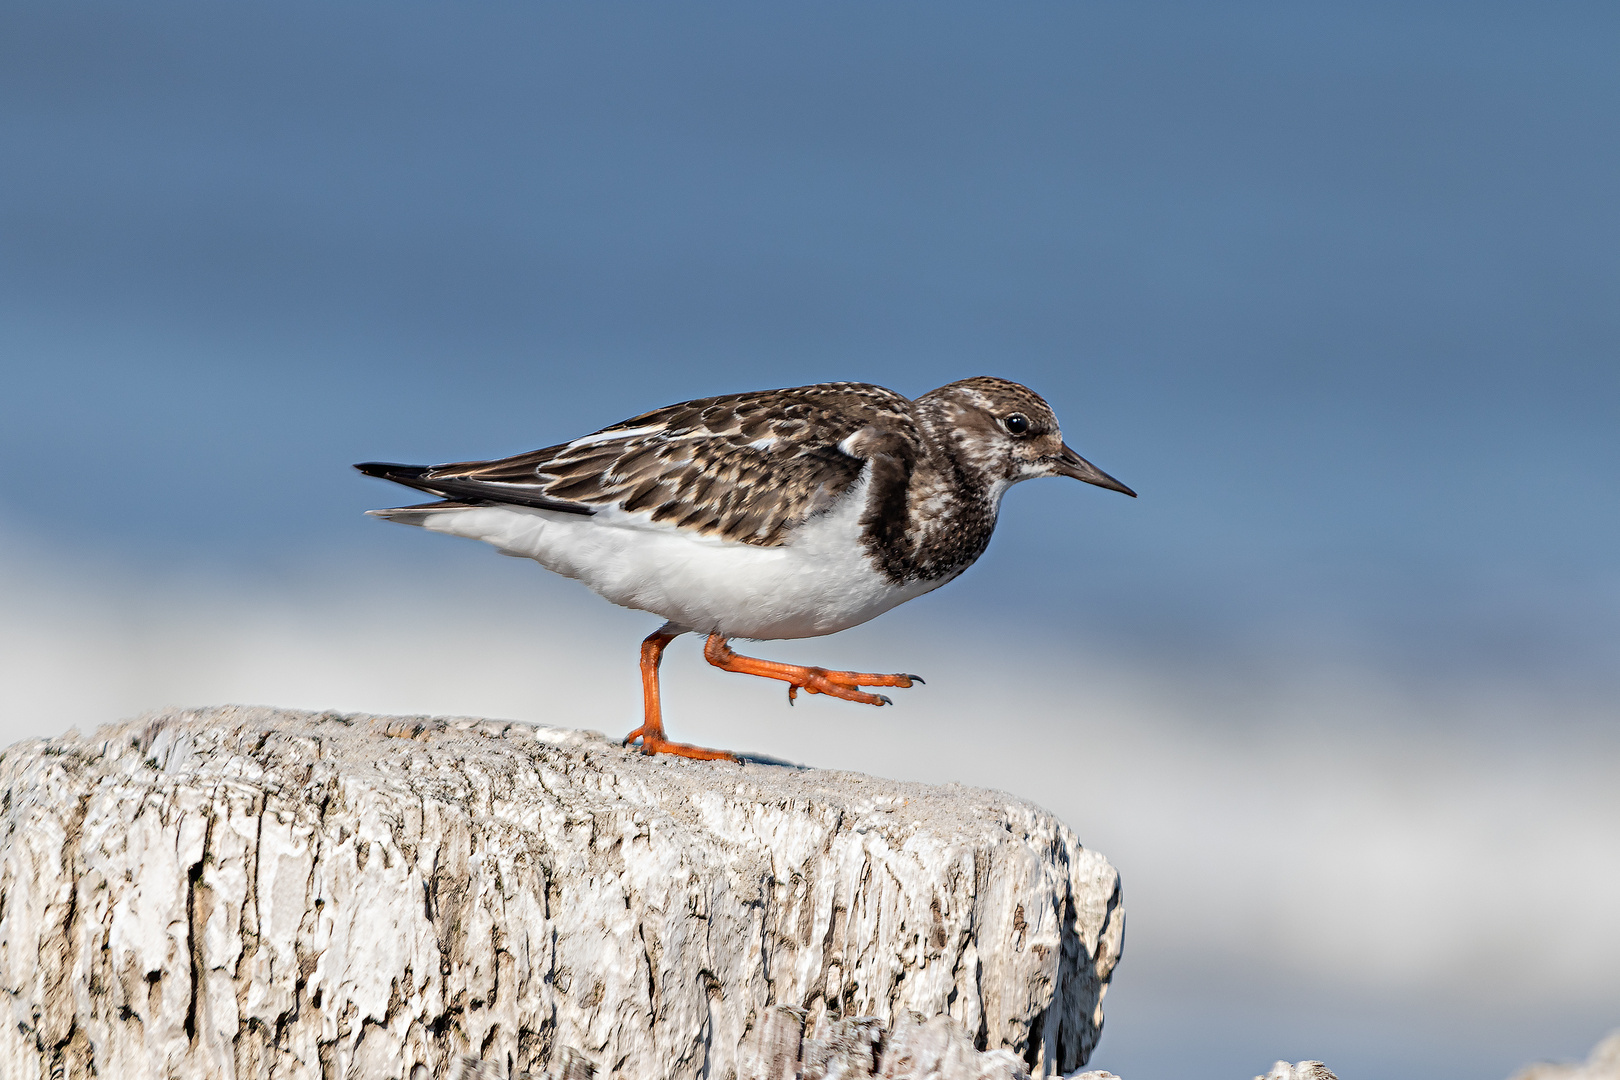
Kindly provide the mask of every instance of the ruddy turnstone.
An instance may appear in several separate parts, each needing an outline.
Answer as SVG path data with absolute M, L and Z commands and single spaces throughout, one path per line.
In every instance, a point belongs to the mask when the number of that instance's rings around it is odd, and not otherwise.
M 1014 482 L 1061 475 L 1131 495 L 1135 493 L 1082 458 L 1063 442 L 1054 413 L 1041 397 L 1016 382 L 981 376 L 950 384 L 911 400 L 874 384 L 832 383 L 695 400 L 649 412 L 572 441 L 500 460 L 420 466 L 373 462 L 356 465 L 361 472 L 428 492 L 442 501 L 369 512 L 380 518 L 481 540 L 580 581 L 616 604 L 661 615 L 667 622 L 641 643 L 644 722 L 624 739 L 651 754 L 734 759 L 733 754 L 667 741 L 661 718 L 658 671 L 667 643 L 688 630 L 706 633 L 705 658 L 717 668 L 785 681 L 791 703 L 798 689 L 877 706 L 891 701 L 861 688 L 910 687 L 919 677 L 829 670 L 740 656 L 729 639 L 787 639 L 824 635 L 855 626 L 954 579 L 987 547 L 1004 493 Z

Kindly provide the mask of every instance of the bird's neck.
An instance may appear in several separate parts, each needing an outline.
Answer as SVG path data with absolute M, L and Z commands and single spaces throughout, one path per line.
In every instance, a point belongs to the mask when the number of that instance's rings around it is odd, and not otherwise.
M 926 437 L 933 434 L 925 429 L 924 452 L 902 477 L 885 475 L 875 467 L 869 482 L 867 512 L 863 519 L 863 541 L 884 575 L 896 584 L 943 580 L 956 576 L 983 553 L 993 531 L 1001 498 L 1008 484 L 990 480 L 955 453 L 946 441 Z

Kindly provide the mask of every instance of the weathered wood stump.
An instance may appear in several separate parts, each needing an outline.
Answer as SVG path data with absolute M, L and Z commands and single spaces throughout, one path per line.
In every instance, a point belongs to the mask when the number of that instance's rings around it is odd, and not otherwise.
M 1583 1063 L 1539 1063 L 1528 1066 L 1516 1074 L 1512 1080 L 1620 1080 L 1620 1029 L 1616 1029 L 1599 1042 Z
M 562 1073 L 647 1077 L 767 1075 L 770 1028 L 815 1055 L 873 1025 L 890 1048 L 906 1041 L 964 1059 L 962 1076 L 1068 1072 L 1084 1063 L 1100 1033 L 1102 996 L 1120 949 L 1123 916 L 1117 873 L 1044 810 L 999 793 L 781 766 L 646 758 L 592 733 L 490 721 L 324 715 L 226 706 L 152 716 L 82 736 L 18 744 L 0 754 L 5 833 L 0 840 L 0 981 L 10 1013 L 0 1031 L 7 1077 L 433 1077 Z

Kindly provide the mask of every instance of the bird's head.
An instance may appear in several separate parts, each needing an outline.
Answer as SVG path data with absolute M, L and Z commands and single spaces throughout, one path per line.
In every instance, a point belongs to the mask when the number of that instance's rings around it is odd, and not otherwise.
M 1015 382 L 983 375 L 956 382 L 922 395 L 915 403 L 919 418 L 936 438 L 948 444 L 959 462 L 999 486 L 1044 476 L 1066 476 L 1135 497 L 1135 492 L 1088 462 L 1064 443 L 1054 411 L 1038 394 Z

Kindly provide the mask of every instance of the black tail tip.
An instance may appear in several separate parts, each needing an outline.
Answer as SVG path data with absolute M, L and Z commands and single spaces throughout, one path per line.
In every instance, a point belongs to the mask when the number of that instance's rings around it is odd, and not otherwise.
M 428 471 L 428 467 L 384 462 L 355 463 L 353 467 L 365 475 L 387 479 L 416 478 Z

